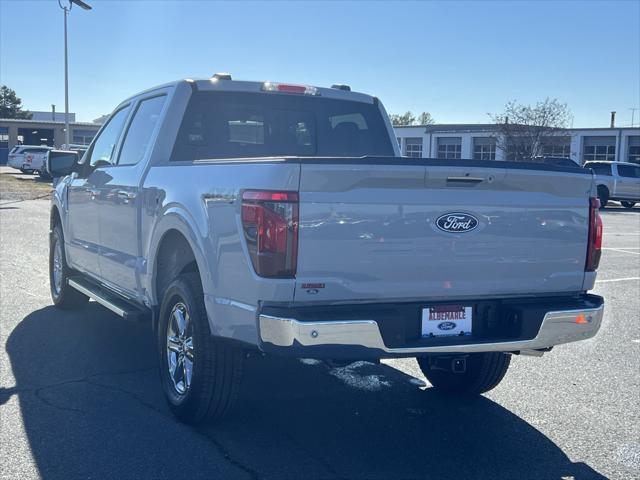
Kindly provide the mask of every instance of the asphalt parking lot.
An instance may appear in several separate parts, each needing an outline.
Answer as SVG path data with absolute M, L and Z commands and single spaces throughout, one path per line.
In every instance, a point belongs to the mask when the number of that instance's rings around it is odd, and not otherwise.
M 159 385 L 153 341 L 147 325 L 126 323 L 93 302 L 82 313 L 60 313 L 50 305 L 47 269 L 49 202 L 44 200 L 0 201 L 0 478 L 82 478 L 417 479 L 421 478 L 562 479 L 640 478 L 640 208 L 630 212 L 614 206 L 603 212 L 605 228 L 604 250 L 595 293 L 605 296 L 607 303 L 603 328 L 593 340 L 558 347 L 542 358 L 515 357 L 505 380 L 489 394 L 469 401 L 440 394 L 428 387 L 414 360 L 389 361 L 379 365 L 361 363 L 337 369 L 312 362 L 255 357 L 248 358 L 240 403 L 233 416 L 220 425 L 194 428 L 176 422 L 165 405 Z

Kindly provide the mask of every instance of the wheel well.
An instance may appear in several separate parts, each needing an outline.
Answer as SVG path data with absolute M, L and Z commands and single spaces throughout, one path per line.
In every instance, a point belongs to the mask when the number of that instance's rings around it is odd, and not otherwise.
M 158 302 L 161 304 L 162 294 L 171 281 L 181 274 L 189 272 L 199 272 L 194 253 L 185 237 L 178 230 L 170 230 L 164 234 L 159 246 L 156 257 L 155 296 Z
M 53 230 L 53 229 L 56 225 L 60 225 L 62 224 L 60 215 L 57 207 L 53 206 L 51 210 L 50 219 L 50 229 Z
M 607 186 L 603 184 L 601 184 L 597 186 L 597 190 L 600 191 L 598 190 L 604 189 L 609 195 L 609 190 Z

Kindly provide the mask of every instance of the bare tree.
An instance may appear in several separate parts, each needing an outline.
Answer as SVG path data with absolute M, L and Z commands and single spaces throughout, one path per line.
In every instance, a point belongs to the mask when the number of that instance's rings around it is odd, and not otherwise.
M 423 125 L 430 125 L 436 122 L 435 121 L 429 112 L 422 112 L 417 118 L 412 112 L 408 111 L 403 114 L 390 114 L 389 117 L 391 121 L 393 126 L 400 126 Z
M 436 122 L 432 116 L 429 112 L 423 112 L 419 115 L 418 120 L 418 124 L 421 125 L 432 125 Z
M 488 115 L 497 126 L 496 146 L 505 152 L 509 160 L 524 161 L 543 155 L 544 146 L 552 146 L 566 143 L 566 139 L 569 134 L 567 130 L 572 118 L 571 112 L 566 103 L 561 103 L 556 99 L 548 98 L 533 105 L 524 105 L 511 101 L 506 104 L 503 113 Z

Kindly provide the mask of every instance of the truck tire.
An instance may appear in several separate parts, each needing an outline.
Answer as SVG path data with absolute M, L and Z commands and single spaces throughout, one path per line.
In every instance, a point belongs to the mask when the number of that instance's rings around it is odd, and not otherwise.
M 49 263 L 49 273 L 51 297 L 55 306 L 62 309 L 79 309 L 85 306 L 89 300 L 87 296 L 68 285 L 67 280 L 72 272 L 66 262 L 66 256 L 64 248 L 64 239 L 61 224 L 56 224 L 50 236 Z
M 621 201 L 622 206 L 628 209 L 632 209 L 634 207 L 635 203 L 636 202 L 628 201 Z
M 200 279 L 198 273 L 189 273 L 181 275 L 168 285 L 164 293 L 159 315 L 158 342 L 160 353 L 160 373 L 162 386 L 170 409 L 179 420 L 185 423 L 194 424 L 213 421 L 222 418 L 230 409 L 237 398 L 241 380 L 244 357 L 242 350 L 226 341 L 212 337 L 209 326 Z
M 453 371 L 433 368 L 433 364 L 428 356 L 417 358 L 418 363 L 427 380 L 436 388 L 451 393 L 473 395 L 479 395 L 496 387 L 506 374 L 510 363 L 510 355 L 500 352 L 470 353 L 466 358 L 466 372 L 458 373 Z
M 600 209 L 604 209 L 608 202 L 609 198 L 609 191 L 606 186 L 600 184 L 597 188 L 597 192 L 598 198 L 600 201 Z

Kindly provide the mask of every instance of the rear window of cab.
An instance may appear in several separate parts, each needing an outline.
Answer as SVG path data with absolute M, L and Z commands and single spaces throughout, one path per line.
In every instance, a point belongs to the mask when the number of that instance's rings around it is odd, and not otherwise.
M 211 158 L 241 158 L 283 156 L 394 156 L 389 134 L 379 108 L 375 105 L 362 102 L 339 100 L 313 96 L 285 94 L 226 92 L 196 92 L 192 96 L 184 116 L 171 157 L 171 161 L 189 161 Z

